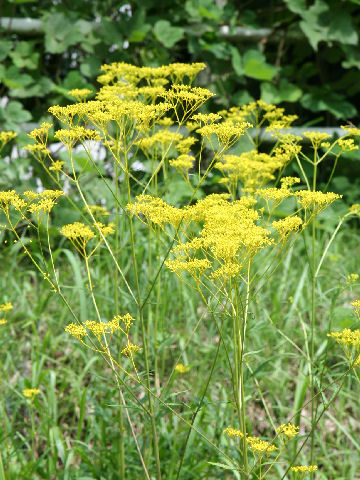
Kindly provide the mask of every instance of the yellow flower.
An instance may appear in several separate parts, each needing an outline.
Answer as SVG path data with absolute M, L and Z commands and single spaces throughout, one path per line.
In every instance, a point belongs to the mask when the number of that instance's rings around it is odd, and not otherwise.
M 347 275 L 347 285 L 350 285 L 354 283 L 359 279 L 359 275 L 354 273 L 350 273 L 352 274 Z
M 195 158 L 195 157 L 189 155 L 184 154 L 180 155 L 175 159 L 170 159 L 169 164 L 181 172 L 190 170 L 193 166 Z
M 294 425 L 290 423 L 286 424 L 283 424 L 279 426 L 276 430 L 277 434 L 278 433 L 287 440 L 289 440 L 298 435 L 299 431 L 299 427 Z
M 18 136 L 17 135 L 15 132 L 11 131 L 3 131 L 1 132 L 0 133 L 0 141 L 1 147 L 3 147 L 9 142 Z
M 3 319 L 0 319 L 0 326 L 7 324 L 7 320 Z
M 81 325 L 71 323 L 65 327 L 65 331 L 74 337 L 79 340 L 82 340 L 83 337 L 87 335 L 87 332 L 85 328 Z
M 338 144 L 340 147 L 342 151 L 349 151 L 358 150 L 359 148 L 358 146 L 354 144 L 354 140 L 352 139 L 342 139 L 342 138 L 338 140 Z
M 343 345 L 348 346 L 360 347 L 360 330 L 358 329 L 353 331 L 347 328 L 346 328 L 339 332 L 332 332 L 326 336 L 328 336 L 334 338 L 337 342 L 338 343 Z M 356 302 L 352 302 L 353 306 Z M 360 303 L 360 301 L 356 301 L 359 303 Z M 356 307 L 354 308 L 358 308 L 360 307 Z
M 138 351 L 142 348 L 138 346 L 131 343 L 128 343 L 124 349 L 121 352 L 124 356 L 131 357 Z
M 54 171 L 61 171 L 65 162 L 61 161 L 53 161 L 50 167 L 49 166 L 49 170 Z
M 298 473 L 306 474 L 315 472 L 319 468 L 315 465 L 311 465 L 309 466 L 295 466 L 291 467 L 291 471 Z
M 236 429 L 229 427 L 224 430 L 224 433 L 230 437 L 231 438 L 237 437 L 238 438 L 243 438 L 244 436 L 244 435 L 241 431 L 241 430 Z
M 7 302 L 1 305 L 0 306 L 0 311 L 7 312 L 12 309 L 13 309 L 13 306 L 11 302 Z
M 73 89 L 68 92 L 68 94 L 74 97 L 79 102 L 86 100 L 87 97 L 92 93 L 93 93 L 92 90 L 88 89 Z
M 186 366 L 180 363 L 175 366 L 175 371 L 176 371 L 181 374 L 184 374 L 188 372 L 191 368 L 190 366 Z
M 272 225 L 277 231 L 281 239 L 284 240 L 293 232 L 294 232 L 298 231 L 303 223 L 302 219 L 300 217 L 296 216 L 289 216 L 287 217 L 273 222 Z
M 23 395 L 28 398 L 33 399 L 38 395 L 40 394 L 40 390 L 36 388 L 27 388 L 22 391 Z

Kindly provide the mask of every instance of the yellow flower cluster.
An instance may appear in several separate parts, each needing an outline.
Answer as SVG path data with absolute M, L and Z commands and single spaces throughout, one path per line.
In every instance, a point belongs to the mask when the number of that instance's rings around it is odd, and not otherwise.
M 140 349 L 142 348 L 137 345 L 130 343 L 129 342 L 121 352 L 123 355 L 128 357 L 131 358 L 137 351 L 142 350 Z
M 344 346 L 349 346 L 360 347 L 360 330 L 358 329 L 353 331 L 347 328 L 346 328 L 339 332 L 332 332 L 327 336 L 334 338 L 337 342 L 338 343 Z
M 219 162 L 215 163 L 215 168 L 219 169 L 229 180 L 235 186 L 241 181 L 246 190 L 251 190 L 261 187 L 270 180 L 274 179 L 274 172 L 279 169 L 284 168 L 291 159 L 291 154 L 280 147 L 274 150 L 272 155 L 257 152 L 257 150 L 253 150 L 237 155 L 224 155 Z
M 359 146 L 354 144 L 354 139 L 345 139 L 341 138 L 338 140 L 338 144 L 342 151 L 349 151 L 358 150 L 359 148 Z
M 252 198 L 245 197 L 230 203 L 226 194 L 212 194 L 200 200 L 195 204 L 181 209 L 168 205 L 161 199 L 148 196 L 137 197 L 136 202 L 128 206 L 129 210 L 140 218 L 163 227 L 167 222 L 175 228 L 180 227 L 190 241 L 181 243 L 179 238 L 172 252 L 176 259 L 165 261 L 166 266 L 174 272 L 178 273 L 187 271 L 196 278 L 212 267 L 211 278 L 218 278 L 223 275 L 229 275 L 234 276 L 238 274 L 242 265 L 260 250 L 275 243 L 270 237 L 271 231 L 254 223 L 261 218 L 259 212 L 250 207 L 256 201 Z M 195 236 L 190 232 L 200 229 L 199 234 Z M 197 258 L 200 253 L 201 258 Z
M 40 126 L 40 128 L 35 129 L 31 131 L 28 135 L 29 137 L 38 142 L 42 143 L 46 143 L 48 135 L 48 133 L 50 129 L 53 125 L 47 122 L 43 122 Z
M 65 225 L 61 229 L 61 233 L 69 239 L 69 240 L 78 242 L 81 245 L 86 245 L 89 240 L 96 237 L 94 231 L 88 226 L 81 222 L 73 222 L 75 223 Z
M 257 127 L 267 125 L 269 130 L 277 131 L 281 129 L 289 128 L 293 122 L 297 119 L 297 115 L 284 115 L 284 108 L 279 108 L 272 104 L 268 104 L 262 100 L 257 100 L 241 107 L 232 107 L 228 110 L 217 112 L 222 116 L 234 122 L 239 122 L 248 121 Z
M 282 438 L 286 440 L 290 440 L 297 435 L 298 435 L 299 431 L 299 427 L 294 425 L 294 424 L 289 423 L 287 424 L 283 424 L 279 426 L 276 430 L 276 431 Z
M 18 136 L 17 135 L 15 132 L 11 131 L 1 131 L 0 134 L 0 148 L 2 149 L 6 144 Z
M 332 332 L 327 336 L 334 338 L 336 341 L 342 348 L 347 359 L 352 367 L 360 367 L 360 330 L 351 330 L 346 328 L 339 332 Z M 359 300 L 351 303 L 354 307 L 355 311 L 358 309 L 357 315 L 359 316 L 360 302 Z
M 295 466 L 291 467 L 291 471 L 298 473 L 306 474 L 315 472 L 319 468 L 315 465 L 311 465 L 309 466 Z
M 182 123 L 189 117 L 202 105 L 209 99 L 215 95 L 214 93 L 207 89 L 199 87 L 192 87 L 188 85 L 174 83 L 169 90 L 164 91 L 163 96 L 164 100 L 169 103 L 174 111 L 179 123 Z
M 347 285 L 352 285 L 350 284 L 356 283 L 359 278 L 359 275 L 354 273 L 350 273 L 352 274 L 347 275 L 346 282 L 347 280 Z
M 188 372 L 191 368 L 190 366 L 186 366 L 180 363 L 175 366 L 175 371 L 181 374 L 184 374 Z
M 101 141 L 101 136 L 97 130 L 92 130 L 81 126 L 77 126 L 69 129 L 61 129 L 56 131 L 54 135 L 56 139 L 57 139 L 67 146 L 73 146 L 76 142 L 80 141 L 81 142 L 85 140 L 90 140 Z
M 128 210 L 134 215 L 136 215 L 141 221 L 144 216 L 147 221 L 163 227 L 167 223 L 177 227 L 183 219 L 183 212 L 177 208 L 169 205 L 161 199 L 147 195 L 141 195 L 136 197 L 136 202 L 132 204 L 127 205 Z
M 81 89 L 75 88 L 77 89 L 73 89 L 68 92 L 69 95 L 74 97 L 79 102 L 86 100 L 87 97 L 93 93 L 92 90 L 88 89 Z
M 175 169 L 181 173 L 186 172 L 192 168 L 193 167 L 195 158 L 193 156 L 185 154 L 181 154 L 183 155 L 179 155 L 176 159 L 173 159 L 169 160 L 169 164 L 175 168 Z
M 241 431 L 230 427 L 223 432 L 231 438 L 238 438 L 243 439 L 244 437 L 248 447 L 252 452 L 260 457 L 265 454 L 267 456 L 278 449 L 276 446 L 269 442 L 258 438 L 258 437 L 244 435 Z
M 186 78 L 191 83 L 200 71 L 206 67 L 204 63 L 192 63 L 188 64 L 182 63 L 175 63 L 158 67 L 139 67 L 123 62 L 115 62 L 109 65 L 104 65 L 100 68 L 104 73 L 97 78 L 98 82 L 104 85 L 116 84 L 121 81 L 129 83 L 135 86 L 139 84 L 144 79 L 148 85 L 156 86 L 160 86 L 168 83 L 168 76 L 173 83 L 183 82 Z
M 236 143 L 245 133 L 252 125 L 247 122 L 238 123 L 234 123 L 230 121 L 225 121 L 220 123 L 214 123 L 207 125 L 205 125 L 198 129 L 196 131 L 211 142 L 212 135 L 216 136 L 218 144 L 224 149 L 228 149 Z
M 60 190 L 45 190 L 41 193 L 37 193 L 32 191 L 25 191 L 21 196 L 15 192 L 15 189 L 10 191 L 0 191 L 0 208 L 8 218 L 9 216 L 10 207 L 14 207 L 25 219 L 25 211 L 27 211 L 34 214 L 36 218 L 40 221 L 41 216 L 46 213 L 49 213 L 55 204 L 57 200 L 64 193 Z
M 81 222 L 74 222 L 74 223 L 65 225 L 61 228 L 60 232 L 71 241 L 73 245 L 82 256 L 89 258 L 97 249 L 102 241 L 104 237 L 114 233 L 114 224 L 110 223 L 106 225 L 100 222 L 96 222 L 93 224 L 94 230 L 89 226 Z M 91 252 L 89 253 L 86 252 L 86 247 L 89 241 L 95 238 L 97 239 L 97 243 Z
M 308 209 L 312 207 L 313 211 L 318 213 L 329 205 L 337 199 L 343 198 L 342 196 L 331 192 L 325 193 L 320 191 L 300 190 L 295 193 L 295 195 L 298 199 L 299 203 L 303 208 Z
M 360 129 L 359 129 L 355 127 L 351 127 L 347 125 L 343 126 L 340 127 L 344 130 L 344 136 L 360 136 Z
M 324 132 L 307 131 L 303 133 L 303 137 L 309 139 L 314 149 L 315 149 L 319 148 L 320 144 L 331 138 L 331 135 L 325 132 Z
M 5 303 L 0 305 L 0 311 L 5 313 L 6 312 L 11 311 L 9 310 L 13 309 L 13 306 L 11 302 L 7 302 Z
M 302 226 L 303 222 L 301 218 L 295 215 L 296 216 L 289 216 L 283 219 L 278 220 L 273 222 L 272 225 L 277 231 L 282 240 L 285 241 L 292 232 L 297 232 L 300 228 Z
M 256 437 L 246 437 L 246 441 L 248 445 L 248 446 L 253 452 L 259 456 L 262 456 L 263 454 L 267 455 L 279 449 L 277 447 L 269 442 L 260 439 Z
M 155 147 L 161 147 L 162 152 L 169 146 L 178 142 L 183 138 L 182 134 L 176 132 L 172 132 L 166 129 L 161 129 L 149 137 L 145 137 L 141 139 L 136 144 L 144 151 L 153 149 Z
M 33 399 L 38 395 L 40 394 L 40 390 L 36 388 L 27 388 L 23 390 L 23 395 L 27 398 Z
M 91 213 L 95 216 L 97 215 L 106 216 L 110 215 L 110 214 L 103 206 L 93 205 L 89 205 L 88 207 Z M 86 206 L 85 208 L 84 206 L 84 210 L 87 210 Z
M 71 323 L 66 326 L 65 331 L 78 340 L 87 346 L 83 339 L 88 336 L 90 331 L 94 335 L 104 350 L 108 351 L 105 345 L 103 345 L 102 338 L 107 335 L 113 335 L 114 332 L 119 331 L 125 335 L 127 339 L 127 346 L 120 352 L 126 356 L 130 356 L 141 348 L 132 344 L 129 340 L 129 331 L 135 320 L 129 313 L 123 315 L 115 315 L 112 320 L 108 322 L 87 320 L 81 324 Z

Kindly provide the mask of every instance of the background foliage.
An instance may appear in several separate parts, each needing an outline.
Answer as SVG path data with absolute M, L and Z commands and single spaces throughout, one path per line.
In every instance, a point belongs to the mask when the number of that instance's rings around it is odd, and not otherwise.
M 302 111 L 296 110 L 306 124 L 336 125 L 341 120 L 357 120 L 360 86 L 360 61 L 359 44 L 360 0 L 283 0 L 238 2 L 234 0 L 165 0 L 161 2 L 153 0 L 140 0 L 128 2 L 100 1 L 52 2 L 47 1 L 11 0 L 4 4 L 0 13 L 1 17 L 41 19 L 43 33 L 34 30 L 27 35 L 13 33 L 12 28 L 2 28 L 0 44 L 0 94 L 3 98 L 0 109 L 0 123 L 3 128 L 18 130 L 21 122 L 38 122 L 49 104 L 67 103 L 67 91 L 76 87 L 87 87 L 94 83 L 101 64 L 116 61 L 155 66 L 176 61 L 205 61 L 210 67 L 202 81 L 217 94 L 213 110 L 223 106 L 239 105 L 260 97 L 269 102 L 286 106 L 290 112 L 296 102 L 300 103 Z M 237 27 L 252 29 L 267 28 L 272 32 L 267 31 L 254 42 L 237 36 Z

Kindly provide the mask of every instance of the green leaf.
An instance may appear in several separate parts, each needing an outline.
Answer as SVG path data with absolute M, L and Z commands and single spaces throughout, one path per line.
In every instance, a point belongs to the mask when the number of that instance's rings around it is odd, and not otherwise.
M 336 118 L 347 119 L 354 117 L 357 113 L 356 108 L 352 104 L 345 100 L 345 96 L 334 92 L 329 88 L 316 88 L 310 93 L 305 94 L 301 99 L 301 103 L 303 107 L 315 112 L 326 110 L 333 114 Z
M 143 8 L 137 8 L 127 25 L 128 40 L 130 43 L 137 42 L 142 42 L 151 28 L 150 24 L 146 23 L 146 10 Z
M 206 462 L 209 463 L 211 465 L 218 467 L 225 470 L 237 471 L 241 471 L 237 467 L 220 463 L 216 462 Z
M 30 75 L 21 73 L 19 69 L 15 65 L 11 65 L 8 69 L 3 69 L 0 73 L 1 76 L 0 81 L 5 85 L 11 89 L 14 88 L 20 88 L 25 87 L 32 83 L 33 79 Z
M 123 41 L 123 34 L 118 24 L 111 19 L 107 17 L 103 17 L 101 20 L 101 29 L 100 31 L 103 38 L 107 45 L 111 45 L 115 44 L 120 45 Z
M 235 72 L 238 76 L 243 76 L 244 74 L 244 69 L 242 59 L 238 49 L 236 47 L 232 47 L 231 50 L 231 62 Z
M 179 41 L 184 37 L 184 29 L 179 27 L 173 27 L 169 21 L 165 20 L 160 20 L 155 23 L 154 29 L 154 33 L 157 39 L 167 48 L 171 48 Z
M 13 130 L 19 133 L 20 129 L 18 124 L 24 122 L 31 120 L 32 116 L 30 112 L 24 109 L 22 103 L 15 101 L 9 101 L 5 108 L 0 106 L 0 121 L 3 125 L 4 129 Z
M 26 68 L 33 70 L 37 68 L 40 55 L 39 53 L 34 51 L 34 42 L 20 41 L 16 46 L 16 47 L 9 55 L 12 59 L 15 66 L 21 69 Z
M 297 102 L 301 98 L 303 91 L 296 85 L 291 83 L 284 79 L 280 81 L 278 86 L 264 81 L 261 85 L 261 99 L 268 103 L 273 104 L 278 104 L 284 102 Z
M 277 68 L 267 63 L 265 57 L 261 52 L 257 50 L 252 49 L 245 52 L 243 60 L 244 66 L 245 75 L 258 80 L 271 80 L 277 72 Z
M 13 45 L 13 42 L 4 40 L 1 40 L 0 43 L 0 61 L 1 61 L 7 57 Z
M 94 43 L 94 40 L 91 42 L 88 36 L 92 30 L 92 26 L 91 23 L 84 20 L 73 21 L 62 13 L 53 13 L 43 16 L 43 25 L 45 33 L 45 49 L 50 53 L 58 54 L 66 51 L 70 46 L 82 43 L 83 42 L 84 46 L 88 47 L 88 43 Z
M 321 41 L 331 44 L 334 40 L 346 45 L 357 45 L 358 41 L 358 34 L 353 25 L 351 14 L 342 7 L 338 7 L 334 5 L 331 6 L 322 0 L 316 0 L 314 4 L 309 8 L 304 10 L 301 14 L 303 19 L 300 23 L 301 28 L 307 37 L 310 44 L 316 51 L 318 44 Z
M 341 66 L 346 69 L 356 67 L 354 68 L 360 69 L 360 52 L 358 47 L 348 46 L 342 46 L 344 52 L 346 56 L 346 59 L 342 61 Z
M 187 0 L 185 4 L 185 9 L 192 19 L 200 20 L 205 18 L 209 20 L 215 20 L 219 21 L 221 19 L 223 12 L 221 8 L 212 0 Z
M 290 11 L 295 12 L 293 13 L 301 14 L 306 11 L 307 7 L 306 2 L 306 0 L 284 0 L 288 7 Z
M 42 77 L 39 79 L 31 79 L 35 81 L 28 85 L 24 88 L 14 89 L 11 90 L 11 94 L 13 97 L 22 98 L 39 97 L 43 97 L 52 91 L 54 85 L 52 81 L 46 77 Z
M 81 63 L 80 67 L 80 71 L 85 77 L 92 78 L 96 77 L 99 74 L 101 66 L 101 62 L 99 58 L 91 56 L 87 58 Z

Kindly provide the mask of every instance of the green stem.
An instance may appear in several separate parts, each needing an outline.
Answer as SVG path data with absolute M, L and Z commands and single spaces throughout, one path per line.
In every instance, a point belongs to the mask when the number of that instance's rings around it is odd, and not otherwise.
M 137 304 L 139 308 L 139 313 L 141 325 L 144 356 L 146 375 L 146 384 L 148 392 L 151 392 L 150 373 L 149 368 L 148 349 L 146 332 L 142 305 L 141 300 L 141 295 L 136 256 L 135 241 L 132 215 L 129 219 L 132 256 L 136 286 L 137 298 Z M 151 425 L 157 473 L 157 479 L 161 480 L 161 475 L 160 460 L 158 442 L 152 397 L 149 393 L 148 400 L 151 421 Z M 131 203 L 131 192 L 129 175 L 127 174 L 128 168 L 126 150 L 125 151 L 125 156 L 126 178 L 127 186 L 128 202 Z

